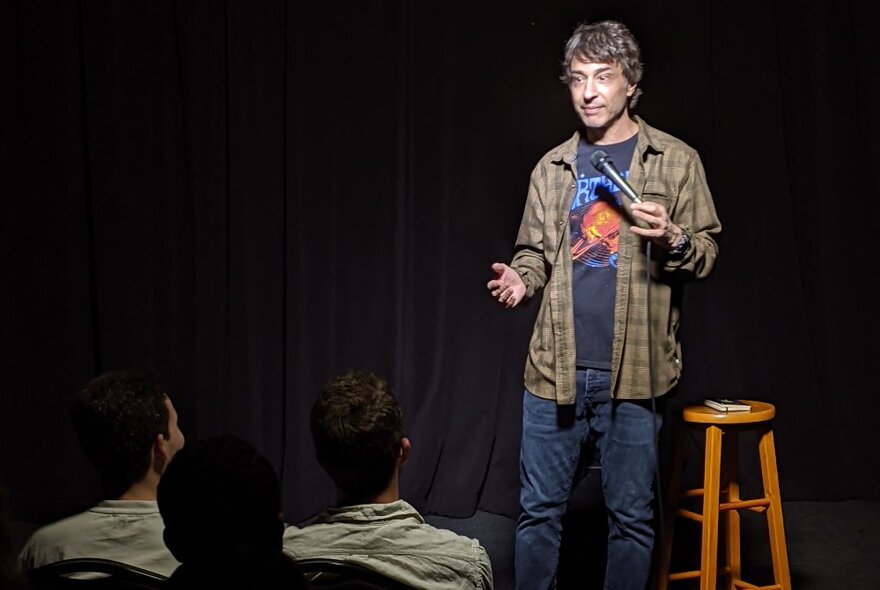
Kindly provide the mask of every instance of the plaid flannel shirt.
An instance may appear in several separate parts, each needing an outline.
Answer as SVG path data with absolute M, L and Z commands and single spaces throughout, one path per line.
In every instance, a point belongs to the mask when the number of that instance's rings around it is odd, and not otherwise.
M 636 116 L 639 127 L 638 140 L 629 169 L 628 181 L 644 201 L 662 202 L 674 223 L 691 235 L 691 243 L 683 256 L 673 259 L 658 245 L 651 248 L 651 279 L 648 285 L 646 240 L 628 231 L 633 219 L 627 214 L 621 220 L 612 353 L 612 397 L 619 399 L 644 399 L 665 394 L 678 383 L 682 371 L 681 348 L 678 337 L 682 283 L 704 279 L 711 274 L 719 250 L 714 237 L 722 231 L 698 153 L 682 141 L 647 124 Z M 569 214 L 576 187 L 576 156 L 580 133 L 576 132 L 570 139 L 546 153 L 533 170 L 512 266 L 525 282 L 527 299 L 543 288 L 543 296 L 530 341 L 524 376 L 525 388 L 539 397 L 556 400 L 559 405 L 575 403 L 575 339 L 573 314 Z

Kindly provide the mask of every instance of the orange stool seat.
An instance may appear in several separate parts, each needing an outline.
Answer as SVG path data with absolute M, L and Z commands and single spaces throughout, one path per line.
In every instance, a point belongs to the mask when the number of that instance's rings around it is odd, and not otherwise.
M 719 577 L 724 579 L 723 587 L 732 590 L 739 588 L 771 590 L 791 590 L 791 586 L 772 425 L 777 410 L 773 404 L 759 401 L 745 400 L 751 407 L 751 411 L 721 412 L 704 405 L 694 405 L 683 408 L 677 426 L 670 490 L 665 514 L 666 532 L 658 569 L 657 588 L 666 590 L 671 582 L 699 579 L 700 590 L 715 590 Z M 757 586 L 742 579 L 740 509 L 765 514 L 767 523 L 774 581 L 773 585 Z M 701 522 L 700 570 L 670 572 L 675 517 Z M 747 499 L 740 498 L 739 435 L 746 431 L 757 431 L 763 497 Z M 687 431 L 703 431 L 705 440 L 702 488 L 680 490 L 684 457 L 684 436 Z M 719 520 L 724 515 L 725 550 L 724 563 L 718 564 Z M 687 509 L 686 502 L 692 498 L 702 498 L 702 512 Z

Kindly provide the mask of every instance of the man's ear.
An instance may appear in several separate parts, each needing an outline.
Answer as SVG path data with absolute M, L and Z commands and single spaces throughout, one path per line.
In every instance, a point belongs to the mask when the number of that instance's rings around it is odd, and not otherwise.
M 408 458 L 411 448 L 411 442 L 409 438 L 404 436 L 401 440 L 401 445 L 399 457 L 399 464 L 401 467 L 407 462 Z
M 169 448 L 169 444 L 164 435 L 160 433 L 157 436 L 152 448 L 152 467 L 157 473 L 162 474 L 170 461 L 171 455 L 171 449 Z

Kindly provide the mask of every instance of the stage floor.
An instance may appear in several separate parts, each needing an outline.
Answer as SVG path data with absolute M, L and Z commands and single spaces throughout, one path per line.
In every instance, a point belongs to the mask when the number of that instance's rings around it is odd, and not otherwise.
M 880 503 L 860 501 L 826 502 L 785 502 L 783 508 L 792 583 L 794 590 L 869 590 L 880 587 L 880 560 L 876 557 L 880 546 Z M 508 517 L 479 512 L 470 518 L 458 519 L 429 515 L 425 519 L 435 526 L 447 528 L 468 536 L 480 539 L 492 559 L 496 590 L 509 590 L 513 588 L 513 538 L 515 523 Z M 743 542 L 743 562 L 748 582 L 771 583 L 769 548 L 759 515 L 743 516 L 743 534 L 748 536 L 748 543 Z M 596 585 L 586 586 L 583 582 L 596 579 L 588 572 L 583 572 L 590 556 L 584 555 L 580 561 L 582 575 L 569 571 L 561 572 L 559 590 L 575 587 L 574 580 L 580 579 L 576 586 L 581 590 L 589 590 Z M 695 531 L 686 531 L 683 524 L 676 531 L 676 538 L 681 531 L 683 543 L 692 543 Z M 681 581 L 672 587 L 681 590 L 693 587 Z M 698 554 L 699 549 L 696 545 L 693 550 Z M 589 531 L 578 531 L 582 536 Z

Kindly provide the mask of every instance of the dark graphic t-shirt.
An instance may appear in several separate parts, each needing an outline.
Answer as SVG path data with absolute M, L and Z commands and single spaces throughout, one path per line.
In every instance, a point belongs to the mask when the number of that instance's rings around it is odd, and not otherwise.
M 637 134 L 625 141 L 617 144 L 597 146 L 581 141 L 577 156 L 577 187 L 569 215 L 573 269 L 573 293 L 577 366 L 581 368 L 610 369 L 619 238 L 623 195 L 611 181 L 592 166 L 590 158 L 599 148 L 607 153 L 625 179 L 629 174 L 629 166 L 637 140 Z

